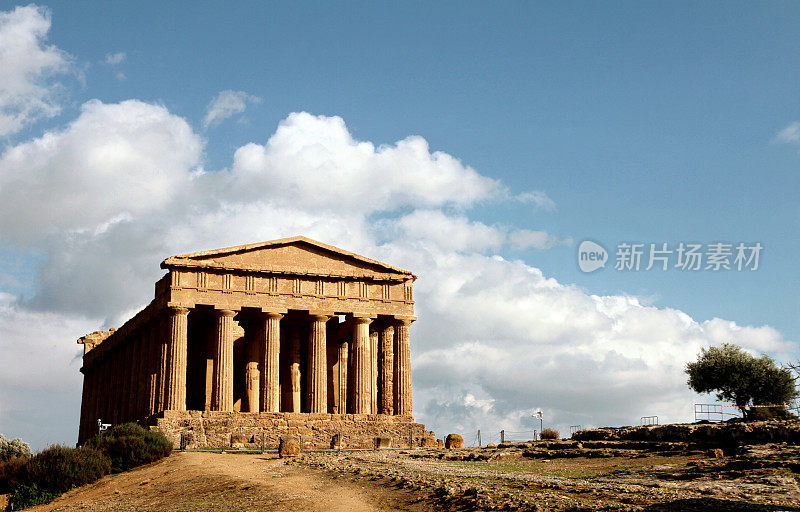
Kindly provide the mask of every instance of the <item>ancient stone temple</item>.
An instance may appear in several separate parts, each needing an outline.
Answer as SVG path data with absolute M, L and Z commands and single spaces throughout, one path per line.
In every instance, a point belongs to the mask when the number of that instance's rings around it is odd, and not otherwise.
M 411 272 L 300 236 L 272 241 L 170 256 L 160 264 L 167 272 L 155 285 L 155 299 L 117 330 L 94 332 L 77 340 L 84 345 L 83 368 L 84 377 L 79 438 L 80 444 L 98 432 L 98 420 L 112 424 L 133 421 L 161 430 L 176 442 L 201 447 L 248 445 L 275 447 L 282 435 L 301 436 L 304 446 L 327 447 L 337 443 L 351 447 L 372 447 L 376 438 L 390 438 L 396 447 L 435 442 L 434 435 L 412 418 L 411 346 L 410 327 L 414 319 L 413 284 L 416 278 Z

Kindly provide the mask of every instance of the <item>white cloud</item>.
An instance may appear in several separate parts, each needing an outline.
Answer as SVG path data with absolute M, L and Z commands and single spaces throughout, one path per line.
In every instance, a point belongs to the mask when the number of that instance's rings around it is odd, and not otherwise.
M 241 113 L 245 111 L 247 104 L 257 103 L 261 103 L 261 98 L 250 95 L 242 91 L 225 90 L 220 92 L 211 102 L 208 106 L 206 115 L 203 122 L 204 127 L 208 127 L 217 124 L 224 120 Z
M 468 206 L 482 200 L 497 196 L 500 192 L 500 182 L 481 175 L 449 154 L 438 151 L 431 152 L 426 140 L 418 136 L 410 136 L 392 145 L 376 146 L 372 143 L 354 140 L 340 117 L 315 116 L 302 112 L 289 114 L 265 145 L 248 144 L 236 150 L 232 171 L 236 193 L 245 200 L 253 200 L 269 190 L 271 198 L 312 210 L 343 210 L 363 212 L 393 211 L 401 207 L 435 207 L 446 205 Z
M 62 231 L 91 230 L 123 213 L 137 216 L 161 210 L 190 186 L 192 168 L 198 163 L 202 148 L 201 140 L 183 119 L 171 114 L 163 107 L 132 100 L 116 104 L 104 104 L 96 100 L 83 104 L 80 116 L 63 131 L 47 133 L 41 137 L 9 148 L 0 158 L 0 237 L 12 240 L 29 241 Z
M 0 433 L 14 437 L 21 437 L 37 448 L 56 441 L 75 443 L 77 435 L 77 427 L 82 381 L 80 372 L 82 347 L 76 344 L 77 338 L 96 328 L 98 320 L 75 315 L 31 311 L 19 306 L 11 296 L 0 292 L 0 351 L 3 355 L 0 359 Z
M 549 211 L 554 211 L 556 208 L 556 203 L 543 191 L 536 190 L 522 193 L 515 196 L 515 199 L 524 203 L 529 203 L 541 209 Z
M 691 421 L 692 404 L 699 398 L 686 387 L 685 364 L 696 357 L 702 347 L 723 342 L 738 343 L 756 353 L 767 351 L 796 359 L 797 345 L 784 339 L 779 332 L 770 327 L 740 326 L 733 322 L 716 319 L 699 323 L 679 310 L 642 305 L 636 298 L 624 296 L 595 296 L 543 276 L 539 270 L 522 263 L 478 254 L 455 254 L 445 251 L 420 254 L 420 248 L 394 248 L 395 258 L 420 274 L 416 292 L 419 321 L 413 326 L 414 354 L 415 409 L 425 414 L 421 417 L 438 428 L 472 435 L 479 429 L 490 430 L 532 428 L 529 411 L 544 408 L 548 423 L 565 430 L 572 424 L 615 425 L 635 423 L 640 416 L 656 414 L 664 421 Z M 471 395 L 482 397 L 492 406 L 477 413 L 474 408 L 455 406 L 454 397 Z M 392 245 L 403 246 L 399 240 Z
M 432 152 L 424 139 L 415 135 L 384 147 L 353 139 L 342 119 L 298 113 L 288 116 L 264 145 L 252 143 L 236 150 L 231 170 L 201 172 L 202 142 L 186 123 L 162 107 L 135 101 L 112 104 L 87 102 L 78 118 L 65 129 L 9 148 L 0 159 L 0 237 L 41 254 L 36 296 L 13 307 L 0 308 L 0 340 L 18 340 L 31 335 L 67 348 L 52 354 L 52 364 L 69 364 L 77 335 L 122 321 L 151 297 L 160 261 L 170 254 L 302 234 L 413 270 L 421 277 L 416 284 L 418 322 L 412 327 L 416 416 L 442 435 L 455 430 L 470 438 L 476 430 L 533 429 L 532 410 L 542 408 L 548 425 L 632 423 L 642 415 L 657 414 L 665 421 L 689 419 L 694 394 L 685 386 L 684 366 L 704 346 L 730 340 L 758 353 L 795 354 L 797 348 L 769 326 L 742 326 L 719 318 L 700 323 L 679 310 L 653 307 L 626 295 L 597 296 L 543 275 L 538 268 L 500 256 L 506 246 L 543 249 L 567 242 L 545 232 L 490 225 L 468 218 L 463 211 L 479 202 L 507 198 L 503 185 L 442 152 Z M 37 374 L 42 364 L 14 348 L 5 360 L 15 362 L 14 376 Z M 52 378 L 78 393 L 78 376 L 55 371 Z M 41 390 L 21 387 L 18 400 L 39 400 Z M 0 411 L 13 407 L 7 398 L 0 398 Z M 48 332 L 22 330 L 30 323 Z
M 52 117 L 60 112 L 60 106 L 57 100 L 58 84 L 51 81 L 52 76 L 71 71 L 71 56 L 54 46 L 45 45 L 45 41 L 51 25 L 49 10 L 43 7 L 29 5 L 24 7 L 17 7 L 10 11 L 0 11 L 0 86 L 0 136 L 16 133 L 29 124 L 41 118 Z
M 569 245 L 573 242 L 571 238 L 560 238 L 544 231 L 536 230 L 519 230 L 514 232 L 510 233 L 509 237 L 511 245 L 520 249 L 526 249 L 530 248 L 543 250 L 563 245 Z
M 785 127 L 775 136 L 774 141 L 779 143 L 783 143 L 796 144 L 800 143 L 800 122 L 795 121 L 791 123 Z
M 487 249 L 498 249 L 505 243 L 505 234 L 498 229 L 479 222 L 470 222 L 465 216 L 449 216 L 438 210 L 425 210 L 419 209 L 397 220 L 397 226 L 403 234 L 403 238 L 408 241 L 415 240 L 432 243 L 437 247 L 445 250 L 458 251 L 476 251 L 481 252 Z
M 383 223 L 389 228 L 394 228 L 398 236 L 408 242 L 431 244 L 442 250 L 465 252 L 483 252 L 489 250 L 498 250 L 504 246 L 510 246 L 520 249 L 548 249 L 561 245 L 569 245 L 572 239 L 562 239 L 544 231 L 518 230 L 497 226 L 490 226 L 478 221 L 470 221 L 465 215 L 449 214 L 439 210 L 418 209 L 395 220 Z
M 115 53 L 108 53 L 106 54 L 104 62 L 110 65 L 117 65 L 123 62 L 126 57 L 126 53 L 122 52 Z

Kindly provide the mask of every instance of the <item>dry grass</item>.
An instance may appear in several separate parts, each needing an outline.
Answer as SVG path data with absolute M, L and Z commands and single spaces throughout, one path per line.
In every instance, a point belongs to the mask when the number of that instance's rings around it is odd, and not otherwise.
M 483 470 L 502 472 L 524 473 L 542 476 L 560 477 L 575 479 L 586 479 L 611 474 L 615 472 L 657 466 L 665 464 L 682 464 L 698 458 L 698 456 L 653 456 L 645 458 L 613 457 L 609 458 L 580 458 L 543 460 L 537 459 L 518 458 L 507 460 L 484 462 L 458 461 L 448 461 L 444 463 L 466 468 L 479 468 Z

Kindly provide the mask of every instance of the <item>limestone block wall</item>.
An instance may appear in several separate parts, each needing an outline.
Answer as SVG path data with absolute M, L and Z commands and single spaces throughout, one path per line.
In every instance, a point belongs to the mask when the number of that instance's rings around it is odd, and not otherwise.
M 333 437 L 339 434 L 343 448 L 375 448 L 375 437 L 390 437 L 394 447 L 407 447 L 412 437 L 414 446 L 430 446 L 436 443 L 435 432 L 426 430 L 424 424 L 416 423 L 410 415 L 299 413 L 250 413 L 211 411 L 165 411 L 164 417 L 158 418 L 153 428 L 161 431 L 171 440 L 176 448 L 180 446 L 181 434 L 185 435 L 189 448 L 228 448 L 233 447 L 260 448 L 262 441 L 267 449 L 277 448 L 280 438 L 286 436 L 302 436 L 303 448 L 330 448 Z

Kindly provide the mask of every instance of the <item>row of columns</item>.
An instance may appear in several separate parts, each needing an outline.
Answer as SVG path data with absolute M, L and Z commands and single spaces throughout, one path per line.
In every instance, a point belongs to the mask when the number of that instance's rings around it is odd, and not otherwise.
M 80 440 L 87 439 L 96 433 L 98 417 L 113 424 L 141 419 L 165 410 L 186 411 L 188 308 L 170 307 L 163 313 L 154 316 L 101 358 L 83 369 L 84 377 Z M 346 340 L 338 347 L 339 368 L 338 413 L 411 414 L 412 402 L 410 356 L 410 320 L 399 319 L 377 331 L 369 332 L 373 317 L 352 317 L 352 339 Z M 247 396 L 250 409 L 271 412 L 281 411 L 280 359 L 282 313 L 263 313 L 255 334 L 258 352 L 248 355 L 247 378 Z M 233 411 L 234 321 L 235 310 L 216 309 L 211 410 Z M 314 413 L 328 413 L 327 323 L 331 315 L 311 314 L 308 341 L 306 411 Z M 288 339 L 291 411 L 300 412 L 300 334 L 296 331 Z
M 163 410 L 178 408 L 183 403 L 185 410 L 186 386 L 187 308 L 174 307 L 161 314 L 154 315 L 134 332 L 94 362 L 81 370 L 84 374 L 79 440 L 86 440 L 97 432 L 97 419 L 114 424 L 141 419 Z

